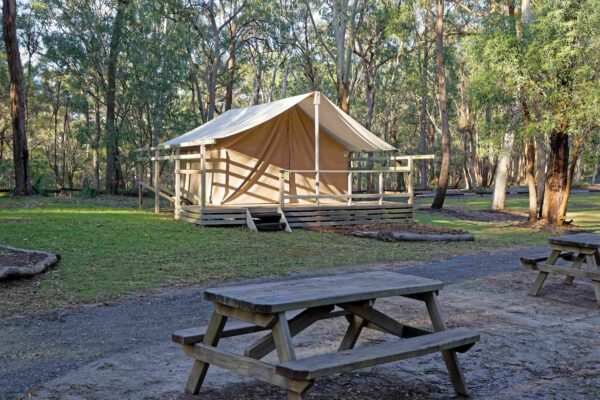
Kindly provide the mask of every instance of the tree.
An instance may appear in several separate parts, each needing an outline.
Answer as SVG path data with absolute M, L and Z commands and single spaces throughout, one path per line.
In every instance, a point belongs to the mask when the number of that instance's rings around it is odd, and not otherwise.
M 438 180 L 438 184 L 435 197 L 432 204 L 432 208 L 437 209 L 441 209 L 444 203 L 448 182 L 450 163 L 450 131 L 448 117 L 448 111 L 446 87 L 446 76 L 444 64 L 444 44 L 443 40 L 444 34 L 444 0 L 436 0 L 436 22 L 435 26 L 436 44 L 436 63 L 440 116 L 440 120 L 442 135 L 442 161 Z
M 26 100 L 23 70 L 20 57 L 17 34 L 17 6 L 15 0 L 3 0 L 3 37 L 7 56 L 10 86 L 11 108 L 11 113 L 13 133 L 13 149 L 14 171 L 15 186 L 14 193 L 17 195 L 32 195 L 33 191 L 30 180 L 29 159 L 29 154 L 26 131 L 25 120 L 26 109 L 25 106 Z
M 325 34 L 318 29 L 312 14 L 309 1 L 305 0 L 309 16 L 316 34 L 320 42 L 327 53 L 335 63 L 336 88 L 338 105 L 344 112 L 349 113 L 349 99 L 351 92 L 352 70 L 353 65 L 352 60 L 353 48 L 358 30 L 363 21 L 365 2 L 362 0 L 338 0 L 331 2 L 330 7 L 331 9 L 330 28 L 333 35 L 335 46 L 333 50 L 327 43 L 325 39 Z
M 117 0 L 117 10 L 113 25 L 109 48 L 107 72 L 106 109 L 105 135 L 106 151 L 106 173 L 105 192 L 108 194 L 117 194 L 119 179 L 118 170 L 118 148 L 115 127 L 116 114 L 115 113 L 115 100 L 118 57 L 119 57 L 121 38 L 126 8 L 130 0 Z

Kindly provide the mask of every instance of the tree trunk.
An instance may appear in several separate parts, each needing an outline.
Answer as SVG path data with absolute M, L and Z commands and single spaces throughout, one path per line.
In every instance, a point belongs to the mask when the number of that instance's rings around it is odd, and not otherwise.
M 232 108 L 233 100 L 233 90 L 235 78 L 236 63 L 237 39 L 237 25 L 235 17 L 230 24 L 230 34 L 229 57 L 227 64 L 227 78 L 228 80 L 226 85 L 224 109 L 226 112 Z M 237 11 L 237 1 L 232 1 L 232 12 L 234 15 Z
M 15 195 L 32 195 L 33 191 L 30 180 L 29 159 L 29 153 L 26 132 L 25 115 L 26 111 L 25 104 L 25 88 L 23 80 L 23 71 L 20 57 L 16 24 L 17 10 L 16 0 L 3 0 L 3 36 L 7 57 L 10 86 L 11 110 L 11 116 L 13 132 L 13 151 L 15 186 L 14 191 Z
M 545 142 L 545 137 L 540 137 L 535 140 L 536 150 L 536 165 L 537 163 L 536 172 L 537 196 L 537 206 L 539 210 L 541 210 L 541 206 L 544 195 L 544 186 L 546 161 Z
M 432 204 L 432 208 L 437 209 L 441 209 L 444 203 L 448 182 L 450 163 L 450 137 L 447 102 L 443 49 L 444 0 L 436 0 L 436 23 L 435 27 L 436 37 L 436 49 L 437 71 L 438 88 L 440 108 L 441 127 L 442 135 L 442 160 L 437 189 L 435 197 Z
M 105 136 L 107 157 L 106 164 L 106 175 L 105 190 L 107 194 L 116 194 L 118 189 L 117 158 L 117 145 L 115 124 L 116 118 L 115 107 L 117 66 L 125 9 L 127 3 L 123 0 L 119 0 L 117 6 L 117 11 L 113 25 L 109 50 L 107 74 L 108 81 L 106 97 L 106 111 Z
M 565 189 L 559 208 L 558 212 L 559 218 L 556 223 L 559 224 L 563 224 L 566 217 L 567 210 L 570 194 L 571 188 L 574 182 L 576 182 L 574 179 L 575 176 L 576 166 L 581 158 L 581 139 L 576 137 L 573 141 L 574 142 L 573 151 L 574 156 L 570 163 L 568 167 L 567 180 L 566 179 Z
M 563 200 L 568 190 L 567 184 L 568 172 L 569 150 L 568 135 L 567 133 L 568 123 L 564 120 L 559 126 L 554 129 L 550 136 L 550 151 L 547 164 L 547 173 L 546 177 L 544 198 L 542 212 L 542 218 L 546 223 L 551 224 L 559 225 L 563 224 L 565 216 L 562 212 L 566 210 L 566 206 L 563 210 L 561 207 Z
M 502 148 L 494 176 L 494 188 L 492 206 L 492 210 L 505 210 L 506 206 L 505 202 L 506 198 L 506 190 L 509 172 L 509 167 L 514 139 L 514 133 L 511 128 L 504 136 Z
M 520 105 L 518 102 L 512 110 L 513 116 L 509 130 L 505 133 L 500 156 L 499 155 L 494 175 L 494 190 L 492 204 L 492 210 L 506 210 L 506 206 L 505 202 L 506 198 L 506 191 L 509 175 L 510 165 L 512 158 L 512 152 L 514 143 L 515 131 L 520 112 Z
M 537 197 L 536 174 L 536 166 L 535 162 L 536 154 L 535 143 L 533 138 L 527 138 L 525 141 L 525 174 L 529 195 L 529 210 L 528 221 L 532 222 L 537 220 Z M 525 127 L 530 124 L 531 118 L 527 104 L 523 97 L 521 99 L 521 105 L 523 113 L 523 123 Z
M 100 141 L 101 135 L 100 92 L 99 86 L 100 85 L 96 84 L 95 89 L 94 105 L 95 121 L 95 134 L 93 138 L 92 149 L 92 158 L 93 180 L 93 186 L 96 191 L 100 191 L 100 176 L 99 155 Z
M 419 152 L 422 154 L 426 154 L 428 148 L 427 143 L 427 125 L 428 117 L 427 113 L 428 85 L 429 45 L 427 40 L 425 40 L 421 76 L 422 80 L 421 85 L 420 114 L 420 133 Z M 423 159 L 420 163 L 420 189 L 426 189 L 428 185 L 427 172 L 427 161 Z M 427 36 L 427 23 L 428 19 L 426 19 L 426 23 L 424 36 Z

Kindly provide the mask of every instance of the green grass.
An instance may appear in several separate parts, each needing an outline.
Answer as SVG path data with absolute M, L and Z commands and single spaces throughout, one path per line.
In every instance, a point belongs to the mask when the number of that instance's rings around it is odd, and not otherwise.
M 138 210 L 133 198 L 101 196 L 95 199 L 38 197 L 18 199 L 6 196 L 0 199 L 0 243 L 16 247 L 45 250 L 61 254 L 62 260 L 59 267 L 34 279 L 0 283 L 0 314 L 11 314 L 23 309 L 47 309 L 71 303 L 88 303 L 117 298 L 141 290 L 159 287 L 204 283 L 211 281 L 268 276 L 303 270 L 317 271 L 332 266 L 382 261 L 417 261 L 444 258 L 481 250 L 494 250 L 519 245 L 541 245 L 546 242 L 547 234 L 513 226 L 509 224 L 472 222 L 435 214 L 417 213 L 417 222 L 470 231 L 476 235 L 476 242 L 449 243 L 389 243 L 297 229 L 292 234 L 276 233 L 253 233 L 241 228 L 201 228 L 184 222 L 174 221 L 171 215 L 154 215 L 148 210 Z M 582 207 L 575 212 L 587 219 L 600 220 L 599 208 Z M 457 203 L 474 209 L 481 205 L 477 199 Z M 575 200 L 580 205 L 586 201 Z
M 567 220 L 573 220 L 574 224 L 584 229 L 595 231 L 600 231 L 600 193 L 573 193 L 570 197 L 567 216 Z M 474 210 L 484 210 L 490 208 L 490 196 L 481 197 L 479 196 L 469 196 L 462 199 L 450 198 L 444 203 L 448 205 L 460 206 Z M 527 213 L 528 209 L 528 196 L 520 196 L 518 197 L 508 197 L 506 203 L 509 210 Z

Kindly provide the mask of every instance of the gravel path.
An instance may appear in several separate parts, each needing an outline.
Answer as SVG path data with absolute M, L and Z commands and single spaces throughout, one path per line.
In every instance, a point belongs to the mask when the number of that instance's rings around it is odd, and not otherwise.
M 206 324 L 211 311 L 208 303 L 202 302 L 202 288 L 190 288 L 181 290 L 132 299 L 111 305 L 95 306 L 84 306 L 73 309 L 61 310 L 38 316 L 13 317 L 0 320 L 0 400 L 17 398 L 42 384 L 94 361 L 129 351 L 133 348 L 162 350 L 169 342 L 171 333 L 178 328 Z M 489 254 L 481 253 L 406 267 L 406 263 L 362 266 L 352 268 L 379 268 L 401 269 L 403 273 L 409 273 L 438 279 L 450 284 L 489 275 L 496 275 L 520 269 L 519 257 L 525 255 L 537 255 L 546 253 L 545 248 L 531 248 Z

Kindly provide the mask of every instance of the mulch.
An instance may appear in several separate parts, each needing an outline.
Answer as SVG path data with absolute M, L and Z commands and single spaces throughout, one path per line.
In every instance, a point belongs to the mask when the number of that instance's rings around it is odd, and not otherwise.
M 377 231 L 387 233 L 385 232 L 399 231 L 412 233 L 431 234 L 453 234 L 468 233 L 461 230 L 456 230 L 429 225 L 414 223 L 416 222 L 402 222 L 393 224 L 388 223 L 382 224 L 369 224 L 357 225 L 335 226 L 313 227 L 309 227 L 305 229 L 317 232 L 334 233 L 351 236 L 355 231 Z
M 471 210 L 456 206 L 444 206 L 442 210 L 433 209 L 429 207 L 422 207 L 417 210 L 431 214 L 440 214 L 449 215 L 461 219 L 479 222 L 527 222 L 527 215 L 523 213 L 507 211 L 479 210 Z
M 25 267 L 30 266 L 42 261 L 48 256 L 42 253 L 14 250 L 4 249 L 0 249 L 0 267 L 10 267 L 8 266 Z

